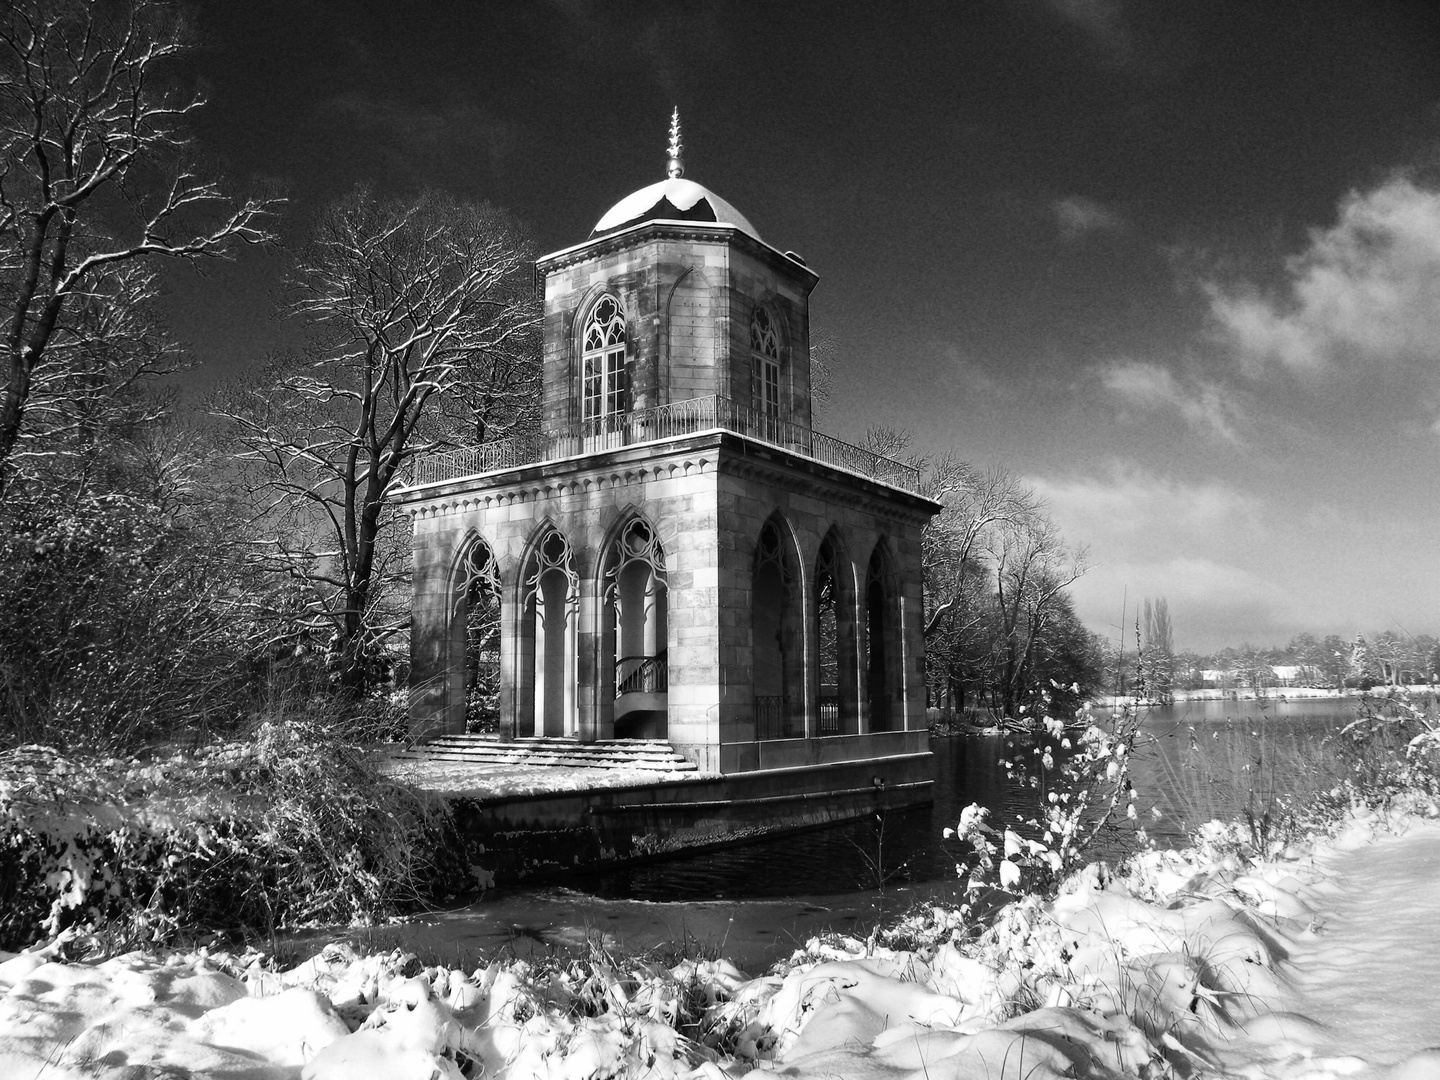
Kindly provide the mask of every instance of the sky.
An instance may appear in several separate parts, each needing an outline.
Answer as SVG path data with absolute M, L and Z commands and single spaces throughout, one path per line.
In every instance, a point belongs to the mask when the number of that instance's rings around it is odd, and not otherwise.
M 430 186 L 506 207 L 527 222 L 544 252 L 580 242 L 613 202 L 664 175 L 668 118 L 681 109 L 687 175 L 736 206 L 775 248 L 800 252 L 819 275 L 811 320 L 838 348 L 834 391 L 816 426 L 854 442 L 874 423 L 912 429 L 916 447 L 1010 470 L 1041 493 L 1070 544 L 1087 547 L 1091 569 L 1072 591 L 1085 624 L 1113 638 L 1143 596 L 1167 598 L 1178 648 L 1284 644 L 1294 633 L 1440 633 L 1440 4 L 1378 0 L 957 0 L 895 4 L 438 0 L 408 5 L 337 0 L 200 0 L 194 14 L 201 47 L 190 61 L 209 101 L 193 124 L 200 152 L 236 186 L 278 185 L 290 198 L 279 229 L 286 242 L 302 239 L 317 209 L 361 184 L 398 196 Z M 286 257 L 283 247 L 168 279 L 170 316 L 207 386 L 241 372 L 289 339 L 272 312 Z

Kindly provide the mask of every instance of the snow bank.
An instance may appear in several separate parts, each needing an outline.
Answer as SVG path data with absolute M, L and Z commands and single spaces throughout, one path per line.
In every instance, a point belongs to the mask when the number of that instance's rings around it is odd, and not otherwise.
M 1239 828 L 1211 823 L 1187 852 L 1149 852 L 1118 876 L 1092 864 L 1049 903 L 1030 896 L 1006 907 L 987 928 L 967 926 L 949 909 L 918 912 L 879 938 L 815 940 L 769 976 L 752 979 L 722 961 L 663 966 L 605 956 L 548 967 L 495 963 L 469 973 L 421 965 L 405 953 L 361 957 L 336 944 L 283 974 L 225 956 L 121 957 L 99 964 L 61 964 L 43 950 L 0 959 L 0 1076 L 17 1080 L 152 1075 L 167 1069 L 197 1077 L 416 1080 L 463 1077 L 583 1080 L 623 1077 L 724 1079 L 776 1073 L 795 1080 L 903 1080 L 1238 1076 L 1317 1080 L 1347 1076 L 1435 1077 L 1440 1055 L 1425 1052 L 1425 1031 L 1370 1041 L 1335 1024 L 1346 1007 L 1345 979 L 1383 979 L 1387 964 L 1423 972 L 1407 989 L 1430 1014 L 1440 949 L 1430 929 L 1440 920 L 1440 824 L 1417 815 L 1384 817 L 1358 812 L 1334 839 L 1259 861 Z M 1416 930 L 1386 937 L 1367 884 L 1379 868 Z M 1326 929 L 1331 910 L 1343 912 L 1332 933 Z

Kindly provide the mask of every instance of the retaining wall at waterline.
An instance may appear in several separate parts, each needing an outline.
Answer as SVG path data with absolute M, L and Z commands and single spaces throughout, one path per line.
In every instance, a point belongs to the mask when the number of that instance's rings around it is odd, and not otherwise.
M 473 861 L 495 875 L 496 885 L 633 863 L 682 852 L 735 844 L 785 832 L 844 822 L 879 812 L 927 805 L 933 801 L 933 755 L 926 751 L 866 760 L 761 771 L 724 776 L 710 775 L 625 787 L 551 794 L 489 798 L 451 795 L 456 822 Z

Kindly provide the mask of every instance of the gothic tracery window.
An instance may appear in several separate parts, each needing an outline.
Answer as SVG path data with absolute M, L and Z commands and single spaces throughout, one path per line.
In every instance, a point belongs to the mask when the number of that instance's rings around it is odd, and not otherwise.
M 626 354 L 626 329 L 624 312 L 615 296 L 605 295 L 595 304 L 585 325 L 582 342 L 582 419 L 588 421 L 619 415 L 627 410 L 628 382 L 625 364 Z
M 622 573 L 634 563 L 645 564 L 657 578 L 664 580 L 666 573 L 664 552 L 659 540 L 644 519 L 635 518 L 627 526 L 617 541 L 612 556 L 612 565 L 605 571 L 606 591 L 607 599 L 614 596 L 618 580 Z
M 781 370 L 779 337 L 773 320 L 765 307 L 757 305 L 752 316 L 750 331 L 751 343 L 755 366 L 756 408 L 765 417 L 777 420 L 781 417 Z
M 614 692 L 617 699 L 628 693 L 665 693 L 668 683 L 667 644 L 667 575 L 664 549 L 652 528 L 641 518 L 631 520 L 609 551 L 606 559 L 604 599 L 613 636 Z
M 543 580 L 553 572 L 563 577 L 566 589 L 571 592 L 578 590 L 579 579 L 573 568 L 573 562 L 569 543 L 559 532 L 552 529 L 532 555 L 529 574 L 524 579 L 524 603 L 531 603 L 541 590 Z
M 575 639 L 579 584 L 569 543 L 553 526 L 531 553 L 521 578 L 522 650 L 526 657 L 521 664 L 519 693 L 532 718 L 533 730 L 518 733 L 561 737 L 575 733 Z

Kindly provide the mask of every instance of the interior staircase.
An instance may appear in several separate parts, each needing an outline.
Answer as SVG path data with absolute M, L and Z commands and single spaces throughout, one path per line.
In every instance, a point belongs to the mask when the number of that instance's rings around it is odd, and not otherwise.
M 447 761 L 480 764 L 525 765 L 642 770 L 658 772 L 696 772 L 697 766 L 683 757 L 665 739 L 614 739 L 583 743 L 576 739 L 556 737 L 525 737 L 503 742 L 495 735 L 440 735 L 396 756 L 405 759 Z

